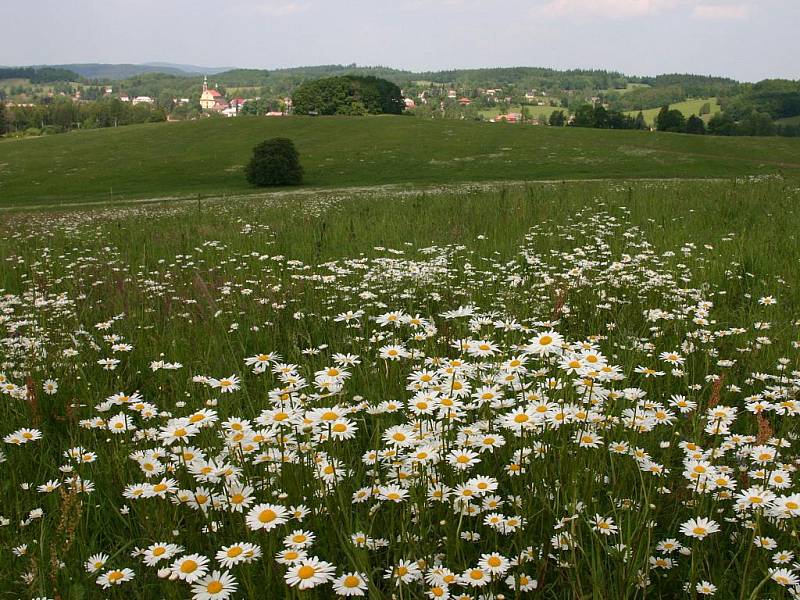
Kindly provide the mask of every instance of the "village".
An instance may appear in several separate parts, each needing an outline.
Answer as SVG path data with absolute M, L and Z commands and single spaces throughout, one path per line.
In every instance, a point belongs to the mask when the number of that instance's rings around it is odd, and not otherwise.
M 279 117 L 302 113 L 296 109 L 291 98 L 299 80 L 288 79 L 277 84 L 251 75 L 235 78 L 228 75 L 210 82 L 208 76 L 192 81 L 152 76 L 124 79 L 88 80 L 37 86 L 20 80 L 6 84 L 0 91 L 8 109 L 31 110 L 31 115 L 20 112 L 13 130 L 17 132 L 58 131 L 79 128 L 162 120 L 171 122 L 216 117 L 260 116 Z M 603 81 L 604 88 L 575 79 L 552 83 L 541 80 L 540 85 L 505 82 L 500 78 L 492 84 L 462 80 L 438 81 L 410 79 L 400 85 L 404 113 L 423 118 L 440 118 L 529 125 L 570 124 L 574 122 L 577 108 L 581 106 L 611 109 L 610 96 L 621 83 L 614 81 Z M 47 108 L 67 101 L 72 103 L 72 116 L 54 128 L 47 123 L 59 123 L 41 114 Z M 113 108 L 115 101 L 134 109 L 125 119 L 120 119 L 120 108 Z M 84 117 L 84 109 L 97 114 L 105 112 L 112 116 Z
M 467 90 L 441 86 L 433 86 L 414 93 L 407 90 L 402 91 L 406 111 L 414 111 L 422 107 L 428 107 L 443 114 L 450 108 L 456 107 L 464 109 L 476 105 L 483 109 L 497 107 L 499 113 L 484 120 L 492 122 L 544 124 L 540 118 L 527 118 L 523 111 L 507 110 L 517 104 L 533 107 L 551 107 L 555 110 L 563 106 L 562 102 L 548 95 L 546 91 L 533 89 L 525 92 L 523 101 L 516 100 L 510 94 L 499 87 L 495 88 Z M 209 87 L 208 78 L 204 77 L 201 93 L 198 102 L 201 113 L 206 116 L 217 115 L 229 118 L 247 114 L 262 114 L 269 117 L 279 117 L 293 114 L 293 105 L 291 97 L 287 96 L 276 99 L 282 110 L 250 111 L 244 108 L 250 102 L 253 106 L 260 101 L 261 97 L 246 98 L 235 95 L 229 98 L 214 87 Z M 103 96 L 107 98 L 116 98 L 121 102 L 155 107 L 159 104 L 156 98 L 145 95 L 131 95 L 124 91 L 116 91 L 112 85 L 103 87 Z M 190 97 L 175 98 L 171 99 L 174 106 L 189 106 L 193 103 Z M 594 105 L 608 106 L 599 95 L 584 99 Z M 73 101 L 82 102 L 81 91 L 77 90 L 72 96 Z M 571 95 L 573 91 L 565 89 L 564 94 Z M 167 120 L 180 120 L 168 115 Z M 462 114 L 461 118 L 467 118 Z

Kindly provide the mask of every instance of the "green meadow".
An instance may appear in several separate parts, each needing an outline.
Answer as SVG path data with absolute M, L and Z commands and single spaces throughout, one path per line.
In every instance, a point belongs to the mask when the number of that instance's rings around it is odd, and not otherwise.
M 707 98 L 703 99 L 690 99 L 669 105 L 670 109 L 677 109 L 687 118 L 693 114 L 698 116 L 703 105 L 709 103 L 711 111 L 708 115 L 703 115 L 702 118 L 707 121 L 716 113 L 721 112 L 721 108 L 716 98 Z M 641 111 L 648 125 L 654 125 L 656 118 L 661 108 L 654 108 Z M 627 111 L 626 114 L 635 117 L 639 111 Z
M 791 176 L 800 171 L 800 140 L 775 138 L 723 138 L 644 132 L 541 127 L 445 120 L 423 120 L 407 117 L 341 118 L 280 117 L 276 118 L 241 117 L 234 119 L 213 118 L 196 122 L 160 123 L 81 132 L 30 139 L 0 141 L 0 207 L 12 207 L 207 195 L 240 194 L 254 191 L 245 181 L 243 170 L 255 145 L 266 138 L 280 136 L 294 139 L 306 172 L 305 184 L 309 188 L 333 188 L 386 185 L 407 186 L 514 180 L 552 180 L 638 178 L 719 178 L 780 173 Z
M 0 213 L 0 342 L 3 367 L 0 377 L 0 598 L 292 598 L 525 598 L 614 600 L 656 598 L 789 599 L 798 520 L 800 313 L 800 188 L 794 179 L 763 175 L 711 181 L 612 181 L 442 186 L 423 190 L 323 190 L 120 206 Z M 166 171 L 148 180 L 152 161 L 124 167 L 147 182 L 141 193 L 184 191 L 179 174 L 202 179 L 203 169 Z M 216 144 L 226 149 L 239 125 L 225 120 L 181 128 L 131 128 L 134 139 L 193 131 L 217 132 Z M 518 128 L 505 135 L 576 141 L 599 139 L 569 131 Z M 326 138 L 303 121 L 274 123 L 304 140 L 306 152 Z M 721 145 L 731 153 L 712 168 L 748 171 L 747 145 Z M 685 137 L 637 136 L 642 143 L 673 145 Z M 366 179 L 369 168 L 338 160 L 337 166 Z M 319 120 L 314 127 L 355 127 L 358 122 Z M 84 144 L 103 136 L 89 133 L 61 138 Z M 213 141 L 198 134 L 194 148 L 204 154 Z M 47 139 L 6 146 L 34 147 Z

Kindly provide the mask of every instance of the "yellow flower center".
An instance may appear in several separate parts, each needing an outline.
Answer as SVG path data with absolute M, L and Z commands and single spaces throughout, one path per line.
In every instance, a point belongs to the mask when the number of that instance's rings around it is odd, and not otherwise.
M 308 565 L 303 565 L 298 571 L 298 578 L 305 580 L 313 577 L 317 570 L 313 567 Z
M 261 523 L 269 523 L 273 521 L 277 518 L 277 514 L 273 510 L 269 509 L 265 509 L 260 512 L 258 518 Z
M 207 592 L 212 594 L 216 594 L 223 590 L 223 586 L 221 582 L 217 580 L 213 580 L 207 584 Z
M 188 574 L 193 572 L 197 569 L 198 565 L 194 560 L 186 560 L 181 564 L 180 569 L 182 573 Z

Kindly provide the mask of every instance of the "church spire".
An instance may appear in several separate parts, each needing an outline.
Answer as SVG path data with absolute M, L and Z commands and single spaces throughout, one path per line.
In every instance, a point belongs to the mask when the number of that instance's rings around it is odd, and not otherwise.
M 203 89 L 203 91 L 204 93 L 208 91 L 207 78 L 207 76 L 204 76 Z

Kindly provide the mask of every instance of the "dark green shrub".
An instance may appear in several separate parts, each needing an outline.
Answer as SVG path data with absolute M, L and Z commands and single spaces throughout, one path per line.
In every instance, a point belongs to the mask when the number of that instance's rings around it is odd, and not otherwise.
M 302 183 L 303 175 L 303 169 L 299 161 L 299 155 L 292 141 L 286 138 L 271 138 L 254 147 L 253 156 L 246 169 L 247 180 L 252 184 L 259 186 L 269 186 L 298 185 Z

